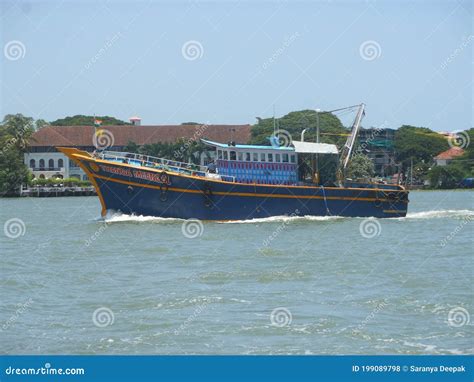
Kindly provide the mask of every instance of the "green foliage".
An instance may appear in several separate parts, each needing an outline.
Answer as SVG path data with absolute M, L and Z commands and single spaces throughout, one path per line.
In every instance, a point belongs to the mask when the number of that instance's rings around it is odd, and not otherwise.
M 360 153 L 358 153 L 353 155 L 348 167 L 346 175 L 348 178 L 355 179 L 368 179 L 374 176 L 375 171 L 374 164 L 371 159 L 367 156 Z
M 9 196 L 18 194 L 22 184 L 29 181 L 30 174 L 28 169 L 23 160 L 25 150 L 27 150 L 29 141 L 34 131 L 34 126 L 33 119 L 19 114 L 13 115 L 6 115 L 0 126 L 0 195 L 5 195 Z
M 134 142 L 130 141 L 129 141 L 125 147 L 124 150 L 126 152 L 134 153 L 138 153 L 140 148 L 140 146 Z
M 50 125 L 57 126 L 78 126 L 94 125 L 94 119 L 102 120 L 102 125 L 130 125 L 130 123 L 108 116 L 96 116 L 76 115 L 74 116 L 70 116 L 60 119 L 58 119 L 50 123 Z
M 466 152 L 462 156 L 458 157 L 453 160 L 453 163 L 457 164 L 465 173 L 467 177 L 474 177 L 474 128 L 470 129 L 462 132 L 461 131 L 460 136 L 464 138 L 463 140 L 464 144 L 462 146 Z
M 42 119 L 39 119 L 35 121 L 35 130 L 37 131 L 50 124 L 46 121 Z
M 304 110 L 287 113 L 288 114 L 277 120 L 277 129 L 282 129 L 288 131 L 291 135 L 293 139 L 299 141 L 301 137 L 301 133 L 304 129 L 308 129 L 305 134 L 305 141 L 316 142 L 317 113 L 313 110 Z M 335 134 L 347 134 L 348 131 L 346 130 L 339 119 L 334 115 L 329 113 L 319 112 L 320 142 L 325 143 L 333 143 L 341 146 L 345 141 L 347 137 L 340 135 L 324 135 L 328 133 Z M 267 138 L 273 135 L 273 118 L 258 118 L 258 123 L 252 126 L 252 133 L 251 144 L 259 144 L 268 145 L 269 141 Z
M 419 162 L 430 163 L 436 155 L 450 148 L 446 139 L 440 135 L 427 128 L 403 125 L 395 133 L 394 145 L 397 161 L 402 163 L 402 166 L 405 171 L 410 165 L 412 157 L 415 163 Z
M 453 163 L 446 166 L 435 166 L 430 170 L 428 174 L 428 178 L 430 182 L 431 187 L 435 188 L 446 189 L 455 188 L 459 187 L 460 182 L 465 178 L 467 174 L 465 169 L 457 163 Z

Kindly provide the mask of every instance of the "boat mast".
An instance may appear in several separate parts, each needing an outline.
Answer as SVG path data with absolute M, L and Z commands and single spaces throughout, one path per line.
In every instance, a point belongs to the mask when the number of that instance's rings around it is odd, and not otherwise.
M 364 110 L 365 108 L 365 103 L 360 104 L 352 128 L 351 133 L 348 138 L 342 150 L 340 160 L 340 165 L 339 176 L 342 177 L 345 175 L 345 172 L 349 163 L 350 159 L 356 140 L 360 127 L 361 120 L 365 114 Z M 338 179 L 341 181 L 344 179 Z

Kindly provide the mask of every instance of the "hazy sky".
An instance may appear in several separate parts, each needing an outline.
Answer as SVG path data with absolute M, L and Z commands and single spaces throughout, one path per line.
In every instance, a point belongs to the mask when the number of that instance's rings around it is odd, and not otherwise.
M 270 117 L 275 104 L 277 117 L 295 110 L 319 108 L 325 110 L 366 102 L 368 111 L 363 126 L 398 127 L 403 124 L 425 126 L 437 130 L 453 131 L 473 127 L 473 15 L 471 1 L 363 1 L 241 2 L 77 1 L 2 1 L 0 36 L 2 48 L 0 114 L 19 113 L 49 121 L 69 115 L 80 114 L 110 115 L 126 120 L 133 115 L 141 116 L 144 124 L 173 124 L 189 121 L 216 123 L 255 123 L 255 116 Z

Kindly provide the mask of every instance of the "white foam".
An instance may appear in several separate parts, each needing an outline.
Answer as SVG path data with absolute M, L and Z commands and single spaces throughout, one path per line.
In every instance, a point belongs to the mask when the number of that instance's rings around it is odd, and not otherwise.
M 306 215 L 308 216 L 276 216 L 265 218 L 259 218 L 244 220 L 240 220 L 223 222 L 221 223 L 228 224 L 245 224 L 266 223 L 283 223 L 297 221 L 329 221 L 338 219 L 342 219 L 345 217 L 337 216 L 312 216 Z
M 464 217 L 474 217 L 474 211 L 470 210 L 432 210 L 430 211 L 425 211 L 409 213 L 407 215 L 405 218 L 399 218 L 402 219 L 431 219 L 435 218 Z
M 157 217 L 152 216 L 136 215 L 132 214 L 132 215 L 109 211 L 103 219 L 107 223 L 130 222 L 135 222 L 139 223 L 144 222 L 171 222 L 182 221 L 182 219 Z
M 338 216 L 312 216 L 308 215 L 302 216 L 288 216 L 276 216 L 265 218 L 258 218 L 245 220 L 241 220 L 218 222 L 216 223 L 231 224 L 246 224 L 269 223 L 287 223 L 299 221 L 332 221 L 342 219 L 348 219 L 348 217 Z M 109 210 L 104 218 L 99 218 L 96 220 L 102 220 L 108 223 L 131 222 L 139 223 L 146 222 L 161 222 L 165 223 L 180 222 L 184 221 L 184 219 L 174 218 L 168 218 L 139 215 L 130 215 Z M 474 218 L 474 210 L 437 210 L 414 212 L 408 213 L 406 217 L 394 218 L 398 220 L 413 219 L 425 219 L 448 218 Z

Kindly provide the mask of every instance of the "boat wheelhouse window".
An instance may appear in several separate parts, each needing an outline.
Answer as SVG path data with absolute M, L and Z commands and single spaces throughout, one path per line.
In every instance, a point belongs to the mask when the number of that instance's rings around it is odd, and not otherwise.
M 275 155 L 275 162 L 280 162 L 280 154 L 278 153 L 276 154 Z
M 238 154 L 238 159 L 239 161 L 243 161 L 243 153 L 242 152 L 238 152 L 237 156 Z
M 218 159 L 223 159 L 223 155 L 222 150 L 218 150 Z
M 264 153 L 260 153 L 260 161 L 265 162 L 266 160 L 265 156 L 267 155 Z
M 249 152 L 244 153 L 246 154 L 245 160 L 248 161 L 249 161 L 251 160 L 251 156 Z
M 226 160 L 230 159 L 228 157 L 228 152 L 226 151 L 224 151 L 224 159 Z
M 234 160 L 235 162 L 236 158 L 236 152 L 234 151 L 230 151 L 230 160 Z
M 296 163 L 296 158 L 294 154 L 293 153 L 290 157 L 291 164 L 292 163 Z
M 284 163 L 288 163 L 289 159 L 289 158 L 288 154 L 282 154 L 282 162 Z
M 254 152 L 253 155 L 253 161 L 258 161 L 258 153 Z
M 268 153 L 268 162 L 273 162 L 273 154 L 272 153 Z

